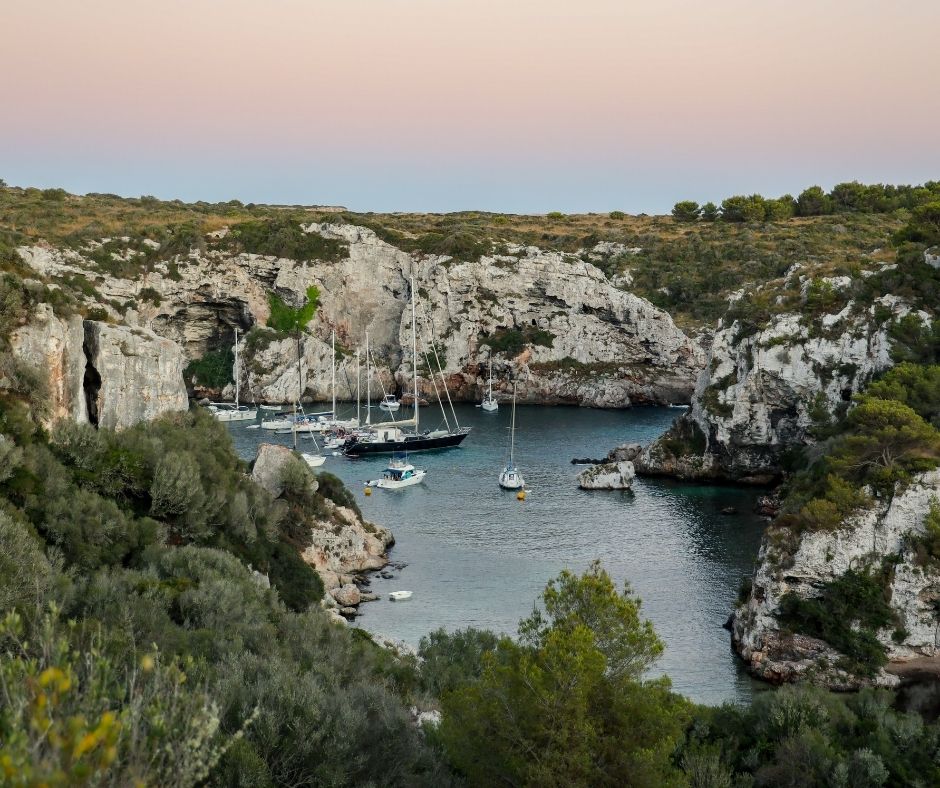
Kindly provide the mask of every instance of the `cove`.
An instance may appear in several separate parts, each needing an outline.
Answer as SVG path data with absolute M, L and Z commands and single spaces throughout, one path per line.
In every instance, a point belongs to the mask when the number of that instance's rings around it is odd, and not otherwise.
M 520 619 L 528 614 L 546 582 L 566 568 L 579 573 L 597 558 L 619 584 L 628 579 L 667 648 L 656 669 L 670 676 L 675 690 L 702 704 L 747 700 L 756 689 L 732 650 L 728 633 L 722 628 L 735 602 L 741 578 L 752 573 L 765 522 L 752 511 L 759 492 L 753 488 L 688 484 L 658 479 L 637 479 L 632 492 L 578 491 L 572 457 L 600 457 L 620 442 L 649 442 L 664 432 L 681 410 L 649 407 L 619 410 L 526 406 L 518 409 L 516 458 L 532 493 L 522 502 L 496 485 L 508 445 L 509 407 L 490 415 L 471 405 L 456 405 L 457 417 L 473 430 L 461 448 L 411 455 L 415 465 L 429 470 L 425 483 L 401 491 L 377 491 L 365 498 L 362 481 L 380 475 L 385 458 L 329 458 L 322 468 L 340 477 L 354 493 L 365 518 L 391 528 L 397 540 L 390 553 L 392 580 L 373 576 L 371 588 L 382 600 L 362 605 L 356 626 L 414 645 L 427 633 L 441 626 L 449 630 L 471 626 L 513 634 Z M 251 461 L 260 441 L 290 443 L 291 438 L 232 424 L 230 430 L 240 456 Z M 422 411 L 422 426 L 434 429 L 441 414 L 435 408 Z M 388 602 L 388 591 L 403 589 L 415 592 L 408 602 Z M 740 512 L 734 516 L 720 513 L 729 505 Z M 374 421 L 386 417 L 375 409 Z M 305 451 L 313 444 L 301 438 Z

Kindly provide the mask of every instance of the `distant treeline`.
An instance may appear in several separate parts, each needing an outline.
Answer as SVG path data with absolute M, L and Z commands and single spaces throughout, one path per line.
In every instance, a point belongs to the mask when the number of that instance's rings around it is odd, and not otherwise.
M 818 186 L 812 186 L 802 191 L 798 197 L 787 194 L 777 198 L 766 198 L 759 194 L 731 196 L 723 200 L 719 206 L 710 201 L 703 205 L 689 200 L 677 202 L 672 210 L 673 217 L 679 222 L 714 221 L 744 222 L 781 220 L 795 216 L 814 216 L 845 213 L 889 213 L 901 208 L 910 209 L 940 200 L 940 181 L 930 181 L 919 186 L 873 184 L 869 185 L 853 182 L 838 184 L 828 193 Z

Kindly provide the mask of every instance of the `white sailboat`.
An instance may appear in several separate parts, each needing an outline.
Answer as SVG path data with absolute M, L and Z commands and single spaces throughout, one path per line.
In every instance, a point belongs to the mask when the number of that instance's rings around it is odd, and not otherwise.
M 235 328 L 234 363 L 235 400 L 234 405 L 216 404 L 212 412 L 216 419 L 221 422 L 254 421 L 257 416 L 257 410 L 240 405 L 239 401 L 240 393 L 240 376 L 238 342 L 238 328 Z
M 525 486 L 524 480 L 514 462 L 514 446 L 516 403 L 516 398 L 515 381 L 513 382 L 512 405 L 512 412 L 510 432 L 510 439 L 509 460 L 499 477 L 499 486 L 508 490 L 522 490 Z
M 300 336 L 298 331 L 297 343 L 298 385 L 298 389 L 297 398 L 294 404 L 294 412 L 291 421 L 291 430 L 293 437 L 293 449 L 309 466 L 315 468 L 323 465 L 326 459 L 321 453 L 314 437 L 314 444 L 317 448 L 317 453 L 299 452 L 297 446 L 298 425 L 301 423 L 302 419 L 298 412 L 303 391 L 303 384 L 301 360 Z
M 494 412 L 498 411 L 498 402 L 493 398 L 492 385 L 493 381 L 492 368 L 492 357 L 489 360 L 489 373 L 487 394 L 484 398 L 481 404 L 481 408 L 486 412 Z

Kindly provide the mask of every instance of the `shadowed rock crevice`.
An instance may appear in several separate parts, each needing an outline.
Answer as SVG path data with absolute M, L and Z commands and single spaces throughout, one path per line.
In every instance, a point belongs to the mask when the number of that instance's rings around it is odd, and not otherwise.
M 83 389 L 89 423 L 97 427 L 99 418 L 98 399 L 101 386 L 101 376 L 92 362 L 92 355 L 87 340 L 81 345 L 86 360 L 83 381 Z

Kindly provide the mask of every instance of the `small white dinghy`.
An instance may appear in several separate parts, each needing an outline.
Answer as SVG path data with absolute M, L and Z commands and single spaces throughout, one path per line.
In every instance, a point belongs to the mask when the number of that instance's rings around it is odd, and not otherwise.
M 318 467 L 323 465 L 326 459 L 326 457 L 322 455 L 318 455 L 307 453 L 301 453 L 301 456 L 310 467 Z
M 403 601 L 411 598 L 414 592 L 405 590 L 395 591 L 389 593 L 389 597 L 390 601 Z

